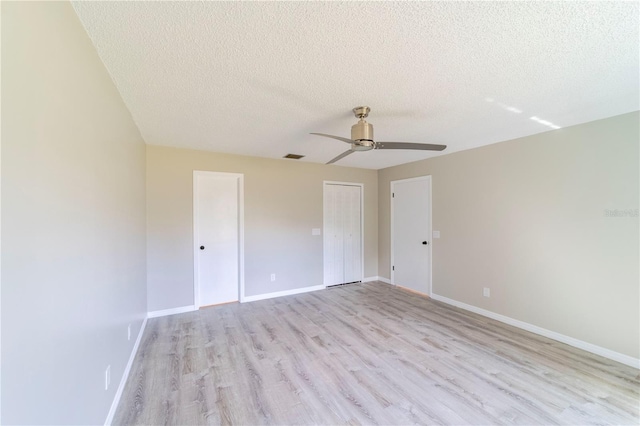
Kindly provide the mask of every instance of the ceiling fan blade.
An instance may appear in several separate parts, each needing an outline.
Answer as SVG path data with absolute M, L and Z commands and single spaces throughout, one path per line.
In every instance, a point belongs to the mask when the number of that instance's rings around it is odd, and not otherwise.
M 352 153 L 356 151 L 350 150 L 348 150 L 339 155 L 328 162 L 325 164 L 330 164 L 334 163 Z
M 377 142 L 375 148 L 376 149 L 398 149 L 421 150 L 425 150 L 440 151 L 444 150 L 447 146 L 446 145 L 428 144 L 413 143 L 397 142 Z
M 326 137 L 331 138 L 345 142 L 350 144 L 354 143 L 354 141 L 350 139 L 332 135 L 320 133 L 309 133 L 313 135 L 318 135 Z

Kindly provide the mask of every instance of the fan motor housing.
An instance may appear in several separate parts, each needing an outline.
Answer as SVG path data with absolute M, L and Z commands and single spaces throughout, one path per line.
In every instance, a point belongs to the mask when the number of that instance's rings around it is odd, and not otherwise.
M 365 121 L 361 120 L 352 126 L 351 131 L 351 139 L 357 141 L 364 140 L 369 141 L 373 141 L 373 126 Z

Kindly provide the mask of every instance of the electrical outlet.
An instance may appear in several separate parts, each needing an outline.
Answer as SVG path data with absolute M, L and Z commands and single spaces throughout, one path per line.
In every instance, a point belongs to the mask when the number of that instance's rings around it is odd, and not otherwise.
M 489 298 L 490 296 L 490 288 L 485 288 L 487 287 L 483 288 L 483 296 Z
M 129 341 L 131 340 L 131 324 L 128 324 L 127 332 L 127 336 Z
M 270 279 L 272 282 L 276 280 L 276 274 L 274 273 L 272 273 L 270 277 Z
M 111 378 L 111 374 L 110 365 L 108 365 L 105 372 L 105 390 L 108 390 L 110 384 Z

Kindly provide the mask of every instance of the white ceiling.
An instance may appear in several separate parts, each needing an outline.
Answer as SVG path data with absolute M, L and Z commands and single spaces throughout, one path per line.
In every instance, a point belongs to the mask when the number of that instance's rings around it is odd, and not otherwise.
M 304 161 L 324 163 L 350 147 L 345 143 L 308 134 L 312 131 L 350 137 L 350 126 L 357 121 L 350 110 L 360 104 L 373 108 L 368 120 L 375 126 L 375 140 L 448 144 L 442 153 L 414 151 L 376 151 L 356 153 L 340 161 L 339 165 L 377 169 L 520 137 L 629 112 L 639 110 L 639 2 L 181 2 L 169 2 L 74 2 L 77 12 L 148 144 L 180 147 L 276 158 L 292 152 L 305 155 Z

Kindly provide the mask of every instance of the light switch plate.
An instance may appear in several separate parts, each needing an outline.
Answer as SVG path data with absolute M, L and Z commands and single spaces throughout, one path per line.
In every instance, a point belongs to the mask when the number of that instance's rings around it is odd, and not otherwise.
M 440 238 L 440 231 L 434 230 L 433 233 L 433 238 Z
M 321 235 L 321 229 L 319 228 L 312 228 L 312 235 L 315 236 Z

